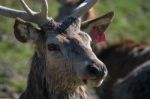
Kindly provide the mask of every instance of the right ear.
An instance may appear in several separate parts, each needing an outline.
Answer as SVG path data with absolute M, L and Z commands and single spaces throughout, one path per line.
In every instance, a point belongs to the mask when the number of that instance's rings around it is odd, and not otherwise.
M 81 29 L 87 33 L 89 33 L 91 37 L 94 42 L 98 42 L 105 41 L 105 34 L 104 33 L 110 24 L 114 15 L 114 12 L 110 12 L 100 17 L 98 17 L 94 19 L 83 22 L 82 21 Z
M 31 23 L 25 21 L 19 18 L 18 17 L 15 21 L 14 28 L 14 32 L 16 39 L 23 43 L 25 43 L 29 41 L 33 41 L 33 42 L 37 40 L 39 36 L 40 33 L 38 29 L 34 27 Z

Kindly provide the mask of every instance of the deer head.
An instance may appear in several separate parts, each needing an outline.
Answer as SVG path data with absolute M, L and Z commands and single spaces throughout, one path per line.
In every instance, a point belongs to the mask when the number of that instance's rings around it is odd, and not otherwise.
M 63 90 L 63 88 L 67 89 L 71 89 L 77 87 L 81 85 L 86 85 L 91 84 L 95 86 L 96 86 L 100 85 L 102 81 L 103 81 L 107 74 L 107 70 L 106 67 L 103 62 L 100 61 L 96 56 L 92 50 L 91 45 L 92 40 L 90 36 L 88 34 L 91 30 L 93 27 L 97 27 L 97 32 L 104 32 L 110 23 L 113 16 L 113 12 L 111 12 L 103 16 L 93 20 L 87 21 L 81 24 L 81 22 L 80 17 L 85 13 L 95 4 L 97 0 L 86 0 L 73 11 L 72 15 L 68 16 L 66 19 L 61 22 L 55 22 L 52 18 L 48 17 L 48 5 L 47 0 L 41 0 L 43 1 L 43 5 L 41 11 L 42 12 L 35 12 L 30 9 L 24 1 L 25 0 L 20 0 L 23 5 L 23 6 L 26 11 L 24 11 L 16 10 L 0 6 L 0 14 L 8 17 L 15 18 L 16 18 L 14 29 L 15 36 L 19 41 L 24 43 L 29 42 L 30 42 L 35 45 L 35 51 L 38 55 L 39 58 L 40 56 L 43 60 L 44 58 L 45 66 L 45 75 L 47 82 L 51 85 L 56 85 L 58 86 L 54 88 L 56 89 Z M 34 27 L 31 23 L 35 23 L 40 27 L 38 28 Z M 84 30 L 88 32 L 88 33 L 84 32 Z

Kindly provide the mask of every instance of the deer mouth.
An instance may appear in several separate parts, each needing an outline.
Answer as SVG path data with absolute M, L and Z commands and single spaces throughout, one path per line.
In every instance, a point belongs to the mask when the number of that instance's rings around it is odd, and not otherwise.
M 92 87 L 98 87 L 103 83 L 103 79 L 84 79 L 82 80 L 85 85 Z

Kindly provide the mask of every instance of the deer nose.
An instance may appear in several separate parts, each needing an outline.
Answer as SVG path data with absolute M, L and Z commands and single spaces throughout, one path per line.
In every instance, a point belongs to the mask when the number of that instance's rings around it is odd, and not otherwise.
M 108 73 L 106 66 L 105 65 L 101 66 L 98 66 L 94 64 L 90 64 L 92 65 L 88 65 L 87 68 L 87 72 L 92 76 L 94 76 L 98 78 L 102 78 L 106 76 L 107 76 L 107 71 Z

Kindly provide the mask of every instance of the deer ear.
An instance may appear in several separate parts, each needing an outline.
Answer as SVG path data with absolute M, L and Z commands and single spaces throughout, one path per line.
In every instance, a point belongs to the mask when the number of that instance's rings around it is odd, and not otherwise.
M 33 42 L 37 40 L 39 36 L 39 30 L 35 28 L 32 24 L 25 21 L 19 18 L 18 17 L 15 21 L 14 28 L 14 32 L 16 39 L 23 43 L 25 43 L 29 41 L 33 41 Z
M 82 23 L 81 28 L 82 30 L 90 34 L 91 37 L 93 41 L 100 42 L 100 41 L 104 41 L 105 39 L 105 37 L 104 33 L 110 24 L 112 19 L 114 15 L 114 12 L 110 12 L 101 17 L 99 17 L 95 19 L 89 20 Z

